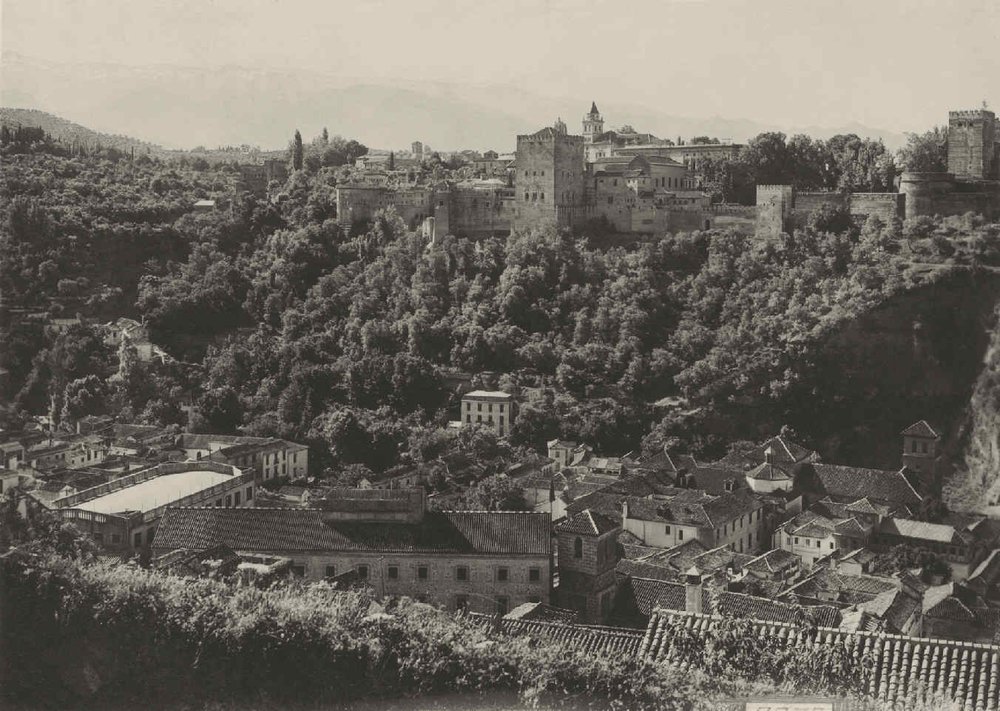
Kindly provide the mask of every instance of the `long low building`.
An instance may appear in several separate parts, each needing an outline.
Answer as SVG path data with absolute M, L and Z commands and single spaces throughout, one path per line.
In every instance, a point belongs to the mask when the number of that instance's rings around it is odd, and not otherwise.
M 380 595 L 406 595 L 454 610 L 504 613 L 525 602 L 549 603 L 552 584 L 552 550 L 549 517 L 543 513 L 483 511 L 426 512 L 424 492 L 419 489 L 376 490 L 340 489 L 310 509 L 266 509 L 170 508 L 163 517 L 152 546 L 152 554 L 157 557 L 178 549 L 202 550 L 222 543 L 240 554 L 274 555 L 291 559 L 292 573 L 307 580 L 333 579 L 351 571 Z
M 168 507 L 199 505 L 217 507 L 238 507 L 250 504 L 255 494 L 255 479 L 253 470 L 243 471 L 236 467 L 209 461 L 192 462 L 166 462 L 53 501 L 52 506 L 64 519 L 72 521 L 78 528 L 89 534 L 105 550 L 121 553 L 146 551 L 153 540 L 161 518 Z

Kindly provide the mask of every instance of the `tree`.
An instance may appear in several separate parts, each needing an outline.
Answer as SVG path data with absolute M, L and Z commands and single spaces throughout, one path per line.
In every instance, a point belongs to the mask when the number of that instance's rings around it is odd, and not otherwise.
M 390 154 L 388 162 L 388 170 L 391 171 L 395 170 L 395 165 L 394 152 L 390 152 Z
M 908 133 L 906 145 L 898 151 L 897 162 L 906 172 L 947 172 L 948 152 L 947 148 L 948 128 L 938 126 L 922 134 Z
M 108 414 L 108 389 L 105 383 L 97 376 L 92 374 L 71 381 L 65 386 L 61 416 L 63 421 L 73 421 L 88 415 L 97 415 Z
M 519 486 L 505 474 L 496 474 L 480 481 L 465 494 L 464 505 L 472 510 L 484 510 L 493 511 L 506 510 L 511 511 L 530 510 L 524 496 L 523 488 Z
M 329 135 L 328 131 L 326 127 L 323 127 L 321 134 L 321 141 L 324 146 L 329 145 Z
M 296 129 L 293 140 L 292 151 L 292 166 L 294 170 L 301 170 L 303 166 L 303 144 L 300 131 Z

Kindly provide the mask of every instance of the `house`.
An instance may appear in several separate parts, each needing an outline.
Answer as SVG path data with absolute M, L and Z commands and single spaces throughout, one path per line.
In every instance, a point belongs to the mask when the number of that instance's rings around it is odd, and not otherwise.
M 485 425 L 496 432 L 497 436 L 506 436 L 510 433 L 515 415 L 513 397 L 508 393 L 501 391 L 494 391 L 474 390 L 464 395 L 461 402 L 460 419 L 464 426 Z
M 976 565 L 989 555 L 995 539 L 981 540 L 971 531 L 948 524 L 933 523 L 903 518 L 891 518 L 882 522 L 875 535 L 876 549 L 886 549 L 902 544 L 936 553 L 945 559 L 951 569 L 953 578 L 957 580 L 965 580 L 973 571 Z
M 773 543 L 775 548 L 781 549 L 797 556 L 805 567 L 811 567 L 827 556 L 839 550 L 852 550 L 867 545 L 875 526 L 874 522 L 847 514 L 840 516 L 826 516 L 814 510 L 808 510 L 798 514 L 775 530 Z
M 337 489 L 326 499 L 314 501 L 316 508 L 170 508 L 163 517 L 152 548 L 156 556 L 181 548 L 199 550 L 223 543 L 239 554 L 276 556 L 290 559 L 293 574 L 307 580 L 332 579 L 353 570 L 359 583 L 372 587 L 378 596 L 406 595 L 449 609 L 505 614 L 524 602 L 550 603 L 552 580 L 552 553 L 550 521 L 547 515 L 527 512 L 427 512 L 425 495 L 422 489 L 398 490 Z
M 768 544 L 769 533 L 764 514 L 764 504 L 747 490 L 740 490 L 714 495 L 694 490 L 684 490 L 672 495 L 655 495 L 648 498 L 626 497 L 622 505 L 623 527 L 650 546 L 670 548 L 695 537 L 708 548 L 727 546 L 739 553 L 750 553 Z
M 990 605 L 975 591 L 958 582 L 951 582 L 943 585 L 931 587 L 924 593 L 922 615 L 923 632 L 925 636 L 985 643 L 995 645 L 1000 641 L 1000 609 Z

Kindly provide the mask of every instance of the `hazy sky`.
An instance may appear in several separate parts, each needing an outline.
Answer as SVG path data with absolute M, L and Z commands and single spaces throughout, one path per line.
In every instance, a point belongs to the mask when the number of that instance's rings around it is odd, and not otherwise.
M 325 0 L 1 0 L 3 49 L 58 62 L 109 62 L 133 65 L 159 64 L 313 69 L 361 79 L 408 78 L 455 82 L 515 84 L 535 92 L 637 103 L 688 116 L 726 115 L 779 123 L 834 125 L 854 121 L 891 130 L 912 130 L 942 122 L 942 108 L 978 107 L 984 99 L 1000 111 L 1000 0 L 549 0 Z

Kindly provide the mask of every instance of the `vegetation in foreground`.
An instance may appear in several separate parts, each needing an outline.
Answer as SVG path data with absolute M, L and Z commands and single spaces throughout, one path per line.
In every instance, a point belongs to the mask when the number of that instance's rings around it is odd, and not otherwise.
M 2 641 L 6 663 L 1 686 L 3 702 L 23 706 L 116 706 L 127 703 L 184 705 L 218 703 L 338 704 L 351 700 L 462 692 L 499 692 L 516 695 L 530 705 L 636 709 L 711 709 L 719 699 L 773 693 L 860 695 L 869 671 L 841 649 L 796 649 L 758 635 L 747 621 L 732 619 L 711 634 L 699 635 L 677 628 L 675 642 L 691 667 L 684 671 L 632 658 L 603 656 L 524 637 L 506 638 L 480 619 L 456 616 L 404 597 L 379 604 L 366 591 L 339 591 L 326 584 L 279 583 L 267 589 L 220 580 L 173 577 L 137 567 L 96 562 L 91 544 L 68 525 L 46 517 L 31 523 L 20 521 L 7 500 L 0 521 L 4 547 L 14 544 L 0 559 L 0 584 L 3 590 Z

